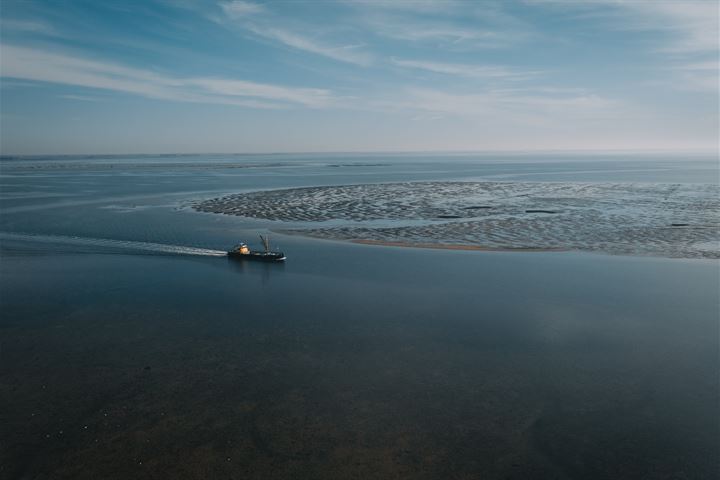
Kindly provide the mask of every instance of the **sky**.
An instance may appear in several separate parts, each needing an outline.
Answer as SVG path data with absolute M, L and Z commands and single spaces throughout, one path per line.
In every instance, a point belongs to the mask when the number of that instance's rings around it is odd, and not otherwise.
M 718 150 L 718 1 L 626 0 L 334 1 L 170 0 L 64 1 L 3 0 L 0 6 L 0 150 L 2 154 L 186 153 L 201 152 L 232 153 L 389 151 Z

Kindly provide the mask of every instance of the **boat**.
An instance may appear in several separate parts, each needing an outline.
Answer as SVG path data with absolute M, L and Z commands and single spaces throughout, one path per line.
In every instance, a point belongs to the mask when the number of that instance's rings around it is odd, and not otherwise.
M 264 247 L 264 251 L 259 251 L 251 250 L 246 243 L 240 243 L 227 252 L 228 258 L 237 259 L 271 262 L 280 262 L 286 259 L 285 253 L 270 250 L 269 237 L 267 236 L 260 235 L 260 238 Z

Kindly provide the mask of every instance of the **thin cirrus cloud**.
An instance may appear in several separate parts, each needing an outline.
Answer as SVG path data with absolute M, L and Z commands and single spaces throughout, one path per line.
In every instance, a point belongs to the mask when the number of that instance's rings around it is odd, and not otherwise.
M 402 98 L 378 102 L 378 105 L 390 110 L 409 110 L 430 112 L 434 114 L 442 114 L 459 115 L 467 117 L 486 117 L 491 114 L 496 120 L 498 115 L 507 119 L 543 119 L 547 122 L 551 122 L 559 117 L 568 118 L 578 118 L 603 114 L 612 114 L 613 108 L 618 106 L 617 102 L 609 100 L 595 94 L 582 92 L 558 90 L 546 93 L 517 90 L 494 90 L 482 93 L 453 93 L 429 88 L 408 88 Z
M 646 2 L 623 0 L 618 1 L 596 0 L 599 4 L 610 5 L 619 9 L 623 17 L 619 23 L 621 27 L 644 30 L 660 30 L 670 34 L 666 43 L 659 47 L 660 51 L 671 53 L 709 53 L 718 51 L 718 19 L 719 9 L 717 1 L 690 0 L 681 2 L 668 1 Z
M 717 56 L 720 49 L 719 32 L 720 6 L 716 0 L 689 0 L 682 2 L 643 2 L 624 0 L 594 0 L 591 4 L 613 8 L 605 13 L 610 15 L 617 28 L 639 31 L 663 32 L 663 39 L 657 43 L 656 52 L 672 59 L 675 63 L 668 67 L 674 72 L 674 76 L 666 81 L 660 80 L 655 83 L 665 83 L 673 89 L 717 94 L 719 85 Z
M 257 108 L 281 108 L 294 105 L 312 108 L 322 108 L 331 105 L 336 99 L 327 89 L 285 87 L 234 79 L 199 77 L 176 77 L 111 63 L 97 61 L 64 54 L 11 45 L 0 45 L 2 60 L 2 76 L 8 78 L 46 82 L 107 90 L 133 94 L 155 99 L 186 102 L 224 104 Z
M 719 8 L 717 0 L 653 1 L 623 0 L 589 0 L 582 2 L 567 0 L 526 0 L 530 5 L 556 7 L 556 11 L 575 12 L 581 18 L 591 18 L 606 19 L 611 27 L 619 30 L 658 31 L 667 34 L 657 48 L 659 52 L 682 54 L 715 53 L 718 51 L 718 24 Z
M 255 3 L 239 0 L 233 0 L 220 3 L 220 7 L 226 16 L 237 19 L 240 18 L 265 13 L 266 9 L 263 5 Z
M 423 0 L 401 1 L 379 1 L 357 0 L 341 0 L 341 3 L 363 10 L 390 11 L 436 14 L 445 14 L 467 6 L 466 2 L 455 0 Z
M 374 62 L 373 55 L 362 51 L 362 45 L 346 44 L 340 45 L 298 33 L 292 29 L 278 25 L 278 17 L 272 15 L 263 5 L 241 0 L 233 0 L 219 3 L 220 9 L 223 13 L 223 17 L 211 16 L 211 19 L 224 25 L 238 26 L 257 36 L 283 45 L 298 50 L 318 55 L 338 61 L 366 67 Z
M 673 82 L 673 86 L 680 89 L 689 90 L 698 92 L 717 93 L 720 82 L 720 63 L 716 60 L 710 60 L 711 61 L 691 62 L 672 66 L 668 69 L 675 71 L 675 74 L 679 76 L 680 81 Z
M 36 21 L 12 19 L 3 18 L 0 22 L 0 29 L 5 31 L 24 32 L 51 35 L 56 33 L 52 27 L 46 23 L 40 21 Z
M 502 3 L 494 2 L 490 0 L 478 3 L 451 0 L 445 1 L 430 0 L 419 2 L 365 2 L 346 0 L 347 4 L 353 7 L 355 14 L 351 20 L 377 36 L 411 45 L 420 44 L 454 50 L 461 51 L 504 47 L 522 42 L 533 35 L 533 28 L 517 17 L 503 13 L 501 7 Z
M 642 146 L 658 141 L 683 145 L 717 144 L 717 2 L 620 0 L 485 0 L 481 2 L 454 0 L 277 2 L 264 0 L 148 0 L 141 6 L 77 5 L 70 9 L 40 0 L 4 4 L 0 60 L 3 94 L 4 143 L 19 151 L 29 148 L 21 144 L 22 132 L 37 129 L 51 139 L 66 126 L 34 121 L 43 115 L 72 109 L 71 101 L 86 102 L 80 122 L 91 122 L 90 127 L 116 117 L 111 106 L 127 101 L 127 112 L 152 110 L 172 125 L 179 110 L 186 110 L 190 103 L 238 106 L 231 109 L 197 108 L 201 132 L 242 148 L 258 139 L 224 134 L 230 119 L 251 119 L 257 127 L 267 120 L 269 131 L 303 132 L 303 135 L 273 135 L 271 149 L 284 141 L 288 150 L 326 142 L 328 128 L 337 134 L 337 144 L 355 148 L 357 131 L 363 131 L 374 149 L 395 148 L 410 131 L 421 142 L 447 133 L 464 145 L 484 147 L 483 138 L 517 147 L 535 137 L 562 147 L 575 132 L 591 145 L 614 145 L 614 136 Z M 185 108 L 167 104 L 185 101 Z M 60 97 L 63 104 L 45 100 Z M 142 102 L 136 98 L 165 101 Z
M 672 62 L 666 69 L 673 72 L 672 78 L 658 80 L 653 82 L 660 84 L 666 84 L 671 89 L 713 94 L 717 95 L 719 82 L 718 72 L 720 71 L 717 59 L 720 46 L 718 39 L 719 31 L 720 5 L 714 0 L 689 0 L 682 2 L 642 2 L 623 0 L 611 2 L 607 0 L 594 0 L 594 4 L 613 7 L 617 28 L 639 31 L 654 31 L 663 33 L 663 39 L 657 43 L 656 52 L 670 58 Z
M 463 3 L 438 2 L 430 0 L 422 2 L 399 2 L 391 4 L 371 2 L 344 2 L 361 13 L 357 19 L 350 16 L 345 20 L 348 25 L 353 25 L 364 33 L 408 43 L 436 42 L 454 48 L 496 47 L 516 41 L 523 34 L 516 32 L 508 36 L 495 31 L 476 27 L 463 27 L 444 20 L 431 19 L 426 16 L 419 18 L 413 15 L 393 15 L 399 12 L 428 13 L 439 14 L 456 11 Z M 383 59 L 365 49 L 365 45 L 361 43 L 345 44 L 323 38 L 324 28 L 307 26 L 303 29 L 317 32 L 312 36 L 299 33 L 284 20 L 282 16 L 272 12 L 263 5 L 243 0 L 232 0 L 219 3 L 222 16 L 211 15 L 211 19 L 223 25 L 241 28 L 257 37 L 272 41 L 286 47 L 322 56 L 337 61 L 365 67 L 382 63 Z M 390 16 L 383 14 L 387 11 L 392 12 Z M 380 10 L 380 14 L 372 13 Z
M 349 108 L 365 110 L 426 111 L 435 113 L 477 116 L 488 112 L 521 111 L 540 113 L 563 108 L 568 110 L 593 109 L 607 106 L 607 102 L 596 96 L 564 91 L 530 95 L 520 91 L 497 91 L 481 94 L 456 94 L 430 89 L 408 88 L 389 101 L 367 97 L 363 102 L 351 104 L 325 89 L 293 88 L 225 78 L 197 77 L 174 77 L 140 69 L 24 47 L 3 44 L 0 48 L 3 60 L 2 76 L 8 78 L 55 83 L 127 93 L 160 100 L 231 105 L 244 107 L 273 109 L 294 106 L 310 108 Z M 499 67 L 497 71 L 485 72 L 494 75 L 512 75 Z M 436 70 L 448 70 L 436 65 L 431 65 Z M 410 61 L 406 66 L 419 67 Z
M 718 21 L 719 9 L 717 1 L 659 2 L 646 3 L 625 1 L 623 5 L 638 12 L 640 16 L 648 19 L 660 28 L 673 34 L 673 39 L 665 46 L 660 49 L 670 53 L 718 53 Z
M 454 47 L 471 48 L 490 48 L 505 45 L 511 42 L 510 37 L 488 29 L 463 27 L 444 22 L 430 21 L 422 19 L 416 20 L 377 17 L 365 19 L 365 25 L 376 34 L 390 39 L 413 43 L 433 42 Z M 512 36 L 513 41 L 518 38 L 520 34 Z
M 320 42 L 314 39 L 284 29 L 272 27 L 265 27 L 251 24 L 245 26 L 248 30 L 257 35 L 265 38 L 279 42 L 286 46 L 299 50 L 319 55 L 339 61 L 362 66 L 367 66 L 373 63 L 373 56 L 358 50 L 363 47 L 359 45 L 334 45 Z
M 437 62 L 418 60 L 408 60 L 393 58 L 389 60 L 395 66 L 417 70 L 423 70 L 436 73 L 457 76 L 473 78 L 514 80 L 523 80 L 537 75 L 540 72 L 532 71 L 522 71 L 503 66 L 493 65 L 481 65 Z

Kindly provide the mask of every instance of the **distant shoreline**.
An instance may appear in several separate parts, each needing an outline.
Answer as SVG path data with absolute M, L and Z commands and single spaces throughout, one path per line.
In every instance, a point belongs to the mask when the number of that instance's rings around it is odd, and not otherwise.
M 138 152 L 134 151 L 124 152 L 46 152 L 23 153 L 19 152 L 4 153 L 0 154 L 0 160 L 25 159 L 64 158 L 87 159 L 97 157 L 107 158 L 142 157 L 187 157 L 208 155 L 227 156 L 326 155 L 347 155 L 370 156 L 386 155 L 390 156 L 429 155 L 451 155 L 455 156 L 484 155 L 529 155 L 630 155 L 687 154 L 717 157 L 718 152 L 717 148 L 710 148 L 698 147 L 673 149 L 667 148 L 605 149 L 519 149 L 475 150 L 361 150 L 353 151 L 332 150 L 322 151 L 258 151 L 240 152 L 234 151 L 204 152 L 200 151 L 186 152 Z

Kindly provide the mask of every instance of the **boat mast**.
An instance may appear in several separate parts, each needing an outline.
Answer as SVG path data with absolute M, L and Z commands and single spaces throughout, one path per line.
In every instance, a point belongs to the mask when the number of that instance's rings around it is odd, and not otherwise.
M 264 247 L 266 253 L 269 253 L 270 249 L 269 242 L 269 236 L 267 236 L 259 235 Z

